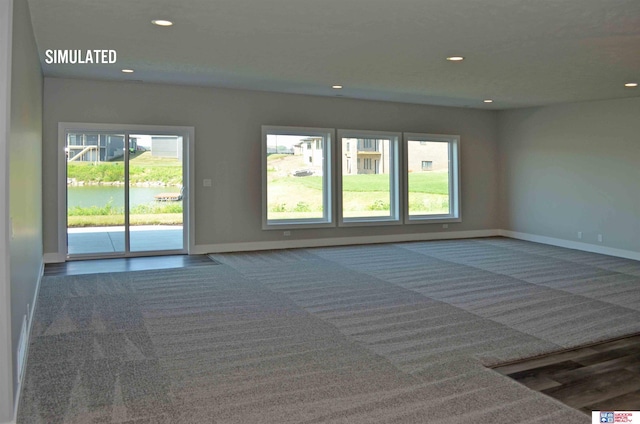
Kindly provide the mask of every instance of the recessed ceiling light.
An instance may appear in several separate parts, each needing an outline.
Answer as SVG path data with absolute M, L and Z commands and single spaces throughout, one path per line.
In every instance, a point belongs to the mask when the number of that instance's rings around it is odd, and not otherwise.
M 493 103 L 493 100 L 491 99 L 486 99 L 482 102 L 487 103 Z
M 344 87 L 341 85 L 333 85 L 332 88 L 335 89 L 341 89 Z
M 167 27 L 173 25 L 173 22 L 168 20 L 156 19 L 157 20 L 152 20 L 152 22 L 154 25 Z
M 638 83 L 635 83 L 631 82 L 629 83 L 624 83 L 625 87 L 637 87 L 638 85 Z
M 464 60 L 464 57 L 460 56 L 452 56 L 445 58 L 449 61 L 460 61 Z
M 132 73 L 135 71 L 132 69 L 122 69 L 122 72 L 125 73 Z

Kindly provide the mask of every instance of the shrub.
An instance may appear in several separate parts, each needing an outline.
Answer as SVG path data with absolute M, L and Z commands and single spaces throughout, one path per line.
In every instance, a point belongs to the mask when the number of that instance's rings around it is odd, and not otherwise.
M 286 212 L 286 204 L 282 203 L 283 204 L 277 204 L 272 206 L 270 209 L 271 212 Z
M 298 202 L 293 211 L 296 212 L 311 212 L 311 207 L 305 202 Z
M 375 201 L 372 204 L 367 207 L 367 210 L 376 211 L 383 211 L 390 210 L 390 203 L 386 202 L 382 200 L 379 199 Z
M 117 215 L 122 215 L 124 212 L 124 208 L 120 207 L 115 207 L 112 205 L 113 201 L 113 198 L 111 198 L 105 206 L 96 206 L 86 207 L 76 206 L 68 208 L 68 216 L 94 216 Z
M 131 214 L 157 214 L 178 213 L 182 213 L 183 209 L 182 202 L 178 202 L 172 203 L 166 202 L 168 203 L 162 203 L 142 204 L 136 206 L 131 209 Z

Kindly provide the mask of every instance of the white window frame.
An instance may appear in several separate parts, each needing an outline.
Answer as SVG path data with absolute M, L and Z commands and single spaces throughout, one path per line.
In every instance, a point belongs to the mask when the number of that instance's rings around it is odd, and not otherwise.
M 328 128 L 293 127 L 283 126 L 272 126 L 264 125 L 262 128 L 262 205 L 262 230 L 271 230 L 312 228 L 335 227 L 333 199 L 334 192 L 333 187 L 332 167 L 333 155 L 332 149 L 335 136 L 335 130 Z M 322 167 L 323 177 L 323 218 L 268 220 L 267 188 L 267 135 L 270 134 L 301 136 L 316 136 L 323 137 L 323 163 Z
M 350 130 L 338 129 L 336 140 L 336 154 L 337 158 L 336 162 L 336 197 L 338 220 L 338 225 L 342 227 L 353 226 L 366 226 L 397 225 L 402 224 L 401 204 L 400 199 L 401 194 L 400 161 L 401 156 L 400 151 L 400 142 L 402 139 L 402 133 L 365 130 Z M 343 215 L 342 168 L 342 138 L 371 139 L 387 139 L 390 141 L 389 152 L 390 153 L 389 164 L 391 168 L 390 177 L 390 216 L 386 217 L 354 217 L 345 218 Z
M 431 134 L 417 133 L 403 133 L 404 164 L 403 169 L 403 183 L 405 188 L 403 192 L 404 220 L 404 224 L 420 224 L 462 222 L 461 207 L 460 176 L 460 136 L 456 135 Z M 409 141 L 430 142 L 442 142 L 448 144 L 449 164 L 449 214 L 409 215 L 408 153 L 409 151 L 408 145 Z

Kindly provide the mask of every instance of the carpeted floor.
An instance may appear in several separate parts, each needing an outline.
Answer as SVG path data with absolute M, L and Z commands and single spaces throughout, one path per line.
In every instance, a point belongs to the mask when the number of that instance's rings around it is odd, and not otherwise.
M 500 238 L 427 242 L 215 255 L 221 266 L 44 278 L 39 295 L 19 413 L 19 423 L 363 423 L 590 423 L 590 417 L 525 387 L 485 366 L 640 331 L 640 262 Z

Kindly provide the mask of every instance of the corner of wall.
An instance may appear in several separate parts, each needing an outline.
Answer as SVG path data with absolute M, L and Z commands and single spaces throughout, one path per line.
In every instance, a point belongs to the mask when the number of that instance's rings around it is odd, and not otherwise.
M 578 242 L 557 238 L 512 231 L 503 229 L 498 231 L 499 235 L 505 237 L 560 247 L 588 252 L 628 259 L 640 261 L 640 252 L 614 248 L 605 246 L 599 246 L 587 243 Z
M 11 300 L 10 285 L 9 252 L 8 194 L 9 180 L 8 164 L 9 158 L 9 144 L 8 146 L 11 107 L 10 98 L 11 64 L 13 1 L 9 0 L 0 2 L 0 159 L 2 163 L 0 167 L 0 421 L 14 423 L 13 410 L 13 392 L 11 326 Z

